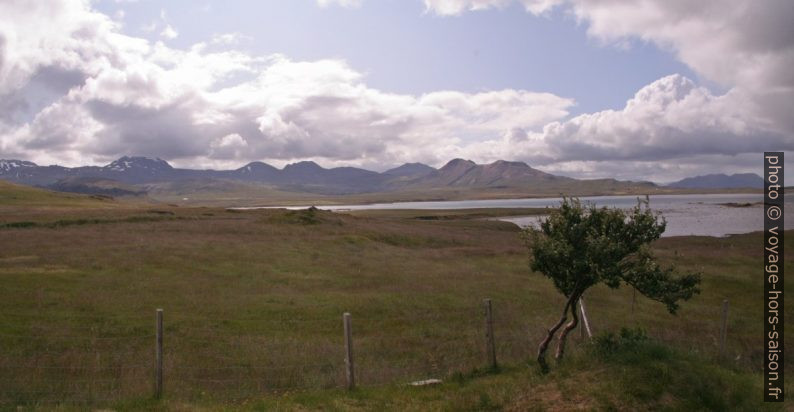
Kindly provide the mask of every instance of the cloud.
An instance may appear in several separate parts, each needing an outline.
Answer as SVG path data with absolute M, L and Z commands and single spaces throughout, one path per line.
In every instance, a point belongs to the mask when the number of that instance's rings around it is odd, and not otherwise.
M 766 118 L 781 132 L 794 133 L 794 118 L 789 115 L 790 103 L 794 98 L 794 49 L 794 8 L 788 0 L 772 0 L 760 2 L 749 0 L 708 0 L 693 2 L 656 0 L 423 0 L 428 10 L 440 15 L 457 15 L 464 12 L 503 7 L 512 3 L 522 3 L 528 11 L 537 14 L 544 13 L 555 7 L 563 7 L 586 25 L 588 35 L 605 43 L 625 47 L 633 41 L 651 42 L 675 54 L 677 58 L 705 78 L 726 87 L 740 89 L 745 96 L 759 105 L 760 111 L 758 115 Z
M 427 11 L 435 13 L 439 15 L 455 16 L 470 11 L 476 11 L 494 8 L 503 8 L 508 6 L 513 3 L 519 3 L 523 5 L 526 10 L 535 14 L 540 14 L 548 10 L 558 3 L 560 0 L 456 0 L 423 0 Z
M 562 162 L 600 162 L 606 171 L 611 162 L 653 161 L 663 159 L 707 159 L 715 164 L 714 156 L 738 157 L 743 153 L 757 153 L 764 150 L 791 150 L 794 143 L 794 118 L 791 114 L 794 97 L 794 35 L 794 8 L 790 1 L 712 0 L 685 2 L 661 0 L 564 0 L 532 1 L 487 0 L 424 0 L 427 10 L 436 14 L 454 16 L 464 12 L 503 7 L 520 2 L 530 13 L 541 14 L 559 6 L 587 26 L 587 34 L 605 46 L 629 47 L 638 42 L 650 42 L 671 53 L 705 79 L 728 89 L 724 95 L 714 96 L 707 90 L 680 76 L 665 77 L 645 87 L 620 111 L 606 111 L 582 115 L 564 122 L 554 122 L 544 127 L 543 132 L 524 140 L 505 139 L 528 147 L 527 156 L 555 167 Z M 532 157 L 529 153 L 544 153 Z
M 168 23 L 167 13 L 165 9 L 161 9 L 159 15 L 159 19 L 154 20 L 140 27 L 140 30 L 147 33 L 152 33 L 158 30 L 158 26 L 163 28 L 159 31 L 159 36 L 164 39 L 168 40 L 172 40 L 178 37 L 179 33 L 172 25 Z
M 160 36 L 164 38 L 170 40 L 178 37 L 178 33 L 170 24 L 165 26 L 163 30 L 160 32 Z
M 11 1 L 0 3 L 0 74 L 0 95 L 22 87 L 41 67 L 56 66 L 64 70 L 79 70 L 96 73 L 98 69 L 97 60 L 92 57 L 100 53 L 108 53 L 113 46 L 121 55 L 131 48 L 143 43 L 131 38 L 113 45 L 109 43 L 119 37 L 116 33 L 117 24 L 108 17 L 98 13 L 85 13 L 84 2 L 53 2 L 49 4 Z M 88 58 L 93 63 L 85 63 Z
M 70 164 L 100 163 L 125 154 L 159 156 L 185 166 L 235 167 L 254 159 L 278 164 L 311 158 L 328 165 L 356 165 L 381 168 L 411 160 L 438 165 L 456 156 L 482 161 L 505 159 L 525 160 L 548 171 L 587 177 L 610 175 L 638 179 L 734 166 L 748 167 L 748 157 L 763 150 L 792 150 L 791 74 L 783 69 L 792 43 L 773 30 L 786 31 L 774 9 L 779 3 L 758 3 L 760 10 L 735 9 L 769 22 L 770 29 L 740 24 L 744 19 L 710 3 L 675 7 L 670 2 L 645 2 L 660 13 L 646 13 L 629 2 L 565 2 L 571 13 L 588 24 L 588 34 L 604 42 L 651 41 L 669 49 L 706 79 L 726 85 L 727 92 L 717 94 L 680 75 L 667 76 L 640 89 L 622 108 L 567 117 L 575 100 L 547 93 L 508 89 L 468 93 L 445 89 L 419 95 L 391 93 L 369 86 L 365 75 L 340 58 L 300 62 L 283 55 L 253 55 L 232 49 L 244 36 L 238 33 L 222 34 L 183 50 L 160 42 L 126 35 L 112 18 L 92 10 L 89 1 L 59 0 L 46 7 L 20 2 L 0 2 L 0 152 L 39 162 Z M 425 0 L 430 12 L 451 15 L 492 7 L 506 7 L 511 1 L 489 0 L 448 1 Z M 558 1 L 522 1 L 530 13 L 545 13 Z M 342 6 L 356 6 L 359 2 L 342 2 Z
M 657 161 L 653 162 L 632 160 L 603 162 L 604 161 L 564 161 L 544 166 L 543 170 L 551 173 L 584 178 L 601 178 L 608 177 L 621 180 L 644 181 L 651 181 L 661 183 L 668 183 L 688 177 L 717 173 L 733 174 L 738 173 L 759 173 L 759 155 L 755 153 L 747 153 L 734 156 L 710 155 L 695 155 L 678 158 L 673 162 L 665 162 Z
M 655 43 L 674 52 L 679 59 L 705 78 L 735 90 L 758 106 L 757 116 L 764 119 L 779 132 L 794 136 L 794 119 L 790 115 L 791 103 L 794 99 L 794 72 L 790 71 L 794 64 L 794 25 L 789 24 L 794 18 L 794 8 L 788 0 L 773 0 L 761 2 L 737 0 L 727 4 L 723 1 L 712 0 L 686 3 L 656 1 L 649 3 L 605 1 L 595 2 L 577 2 L 573 9 L 578 18 L 589 22 L 588 33 L 592 36 L 607 42 L 625 38 L 637 38 Z
M 702 154 L 716 154 L 731 155 L 765 150 L 794 149 L 794 139 L 769 129 L 767 124 L 753 115 L 757 110 L 741 91 L 735 89 L 721 96 L 714 96 L 705 88 L 696 86 L 691 80 L 679 75 L 671 75 L 656 81 L 637 92 L 621 111 L 606 111 L 581 115 L 564 122 L 552 122 L 544 127 L 543 134 L 554 158 L 560 160 L 658 160 Z
M 794 150 L 794 139 L 789 135 L 775 131 L 764 119 L 755 115 L 758 110 L 753 101 L 736 89 L 717 96 L 682 75 L 670 75 L 645 86 L 632 97 L 621 110 L 610 110 L 580 115 L 566 120 L 549 122 L 539 131 L 511 130 L 499 138 L 480 142 L 465 148 L 467 157 L 479 156 L 491 160 L 503 158 L 519 158 L 554 172 L 583 177 L 617 176 L 634 180 L 648 179 L 669 180 L 687 171 L 713 172 L 715 167 L 722 167 L 720 171 L 737 173 L 727 165 L 737 166 L 737 159 L 752 155 L 757 160 L 750 172 L 758 169 L 758 153 L 767 150 Z
M 341 7 L 350 8 L 360 7 L 364 0 L 317 0 L 317 4 L 321 7 L 328 7 L 332 5 L 337 5 Z
M 244 41 L 252 41 L 253 39 L 249 36 L 247 36 L 239 32 L 228 33 L 214 34 L 211 39 L 210 44 L 217 45 L 235 45 L 240 43 Z
M 235 160 L 243 157 L 245 152 L 248 148 L 247 141 L 238 134 L 237 133 L 233 133 L 214 140 L 211 143 L 211 150 L 210 157 L 213 158 L 226 160 L 227 159 L 231 159 Z
M 58 152 L 63 159 L 76 162 L 103 161 L 124 154 L 143 154 L 190 162 L 195 166 L 225 164 L 232 166 L 248 160 L 264 160 L 276 163 L 308 158 L 321 159 L 327 164 L 392 164 L 405 161 L 443 162 L 462 148 L 489 136 L 497 136 L 515 128 L 535 129 L 566 116 L 575 101 L 552 94 L 510 89 L 472 93 L 440 91 L 417 95 L 389 93 L 368 86 L 364 75 L 341 60 L 295 61 L 283 55 L 254 56 L 238 51 L 217 49 L 239 39 L 240 35 L 219 36 L 185 50 L 122 34 L 110 18 L 91 10 L 87 2 L 63 1 L 48 35 L 31 31 L 29 39 L 12 38 L 7 47 L 14 60 L 3 68 L 14 81 L 3 81 L 9 93 L 21 91 L 40 70 L 68 70 L 79 75 L 47 106 L 26 121 L 9 120 L 0 139 L 4 153 L 20 153 L 35 161 Z M 36 27 L 38 17 L 27 13 L 17 24 Z M 43 43 L 46 49 L 34 54 L 28 44 Z M 0 31 L 5 39 L 10 29 Z

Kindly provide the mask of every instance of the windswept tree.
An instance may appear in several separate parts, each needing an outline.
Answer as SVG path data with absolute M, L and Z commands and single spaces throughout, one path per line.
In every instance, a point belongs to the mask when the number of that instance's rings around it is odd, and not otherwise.
M 623 282 L 630 285 L 647 297 L 665 304 L 670 314 L 675 314 L 679 301 L 688 299 L 699 292 L 700 274 L 675 275 L 673 268 L 661 268 L 650 251 L 650 243 L 659 238 L 666 228 L 666 221 L 650 209 L 648 199 L 642 200 L 631 211 L 615 208 L 597 208 L 593 205 L 583 205 L 577 198 L 564 198 L 560 206 L 541 222 L 539 228 L 527 228 L 524 233 L 530 252 L 530 268 L 551 279 L 557 290 L 567 298 L 559 321 L 550 329 L 538 348 L 537 361 L 544 371 L 549 370 L 544 356 L 557 331 L 565 325 L 559 336 L 555 356 L 558 360 L 562 359 L 567 336 L 579 323 L 576 311 L 577 303 L 586 290 L 600 283 L 616 290 Z M 569 323 L 565 324 L 569 313 L 572 319 Z

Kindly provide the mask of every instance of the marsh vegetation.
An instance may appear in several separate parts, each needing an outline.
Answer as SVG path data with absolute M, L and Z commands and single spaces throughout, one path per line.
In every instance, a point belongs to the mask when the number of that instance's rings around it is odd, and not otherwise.
M 587 292 L 588 308 L 595 333 L 617 333 L 624 326 L 641 327 L 649 338 L 634 349 L 618 343 L 613 355 L 594 355 L 586 341 L 574 337 L 566 364 L 543 377 L 530 360 L 546 330 L 560 315 L 547 309 L 565 304 L 548 279 L 528 269 L 528 257 L 517 226 L 506 222 L 470 218 L 461 212 L 340 213 L 274 210 L 236 211 L 212 208 L 109 206 L 99 199 L 90 207 L 37 208 L 5 205 L 0 216 L 0 343 L 0 401 L 4 407 L 29 406 L 50 409 L 55 403 L 79 409 L 89 405 L 128 409 L 313 408 L 331 405 L 336 409 L 500 409 L 553 408 L 581 403 L 600 408 L 632 409 L 650 406 L 717 408 L 721 405 L 757 405 L 761 392 L 757 385 L 762 354 L 758 273 L 761 233 L 720 238 L 680 237 L 659 239 L 651 247 L 660 261 L 703 274 L 702 294 L 681 305 L 677 317 L 668 316 L 664 306 L 639 296 L 633 304 L 631 290 L 595 286 Z M 165 400 L 152 401 L 155 308 L 165 309 Z M 351 394 L 340 389 L 344 381 L 341 313 L 352 312 L 359 388 Z M 493 299 L 499 372 L 485 370 L 482 299 Z M 727 360 L 716 359 L 720 303 L 727 297 L 731 306 Z M 444 378 L 443 386 L 407 389 L 406 382 L 428 378 Z

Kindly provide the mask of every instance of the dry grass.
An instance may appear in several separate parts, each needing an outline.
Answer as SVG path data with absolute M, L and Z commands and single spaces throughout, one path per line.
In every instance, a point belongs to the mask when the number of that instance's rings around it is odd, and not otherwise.
M 351 216 L 326 212 L 289 212 L 281 210 L 230 212 L 219 208 L 142 208 L 56 211 L 23 209 L 2 217 L 2 223 L 25 221 L 37 223 L 29 227 L 0 229 L 0 382 L 0 401 L 7 405 L 34 404 L 51 399 L 102 404 L 148 398 L 151 394 L 155 308 L 165 309 L 166 392 L 175 410 L 184 400 L 192 405 L 231 402 L 295 388 L 337 388 L 343 383 L 342 312 L 352 312 L 359 380 L 366 387 L 444 376 L 484 366 L 481 299 L 493 298 L 499 359 L 510 366 L 528 359 L 545 328 L 556 320 L 562 300 L 545 278 L 527 271 L 527 255 L 516 227 L 510 223 L 472 219 L 418 220 L 406 215 Z M 662 239 L 655 247 L 664 261 L 704 272 L 703 294 L 684 305 L 678 317 L 668 316 L 661 305 L 639 298 L 631 314 L 631 290 L 598 288 L 586 296 L 595 331 L 615 330 L 623 325 L 640 324 L 665 343 L 709 357 L 715 353 L 720 301 L 727 297 L 731 302 L 729 354 L 735 367 L 755 373 L 760 361 L 761 282 L 757 279 L 761 254 L 759 233 L 720 239 L 694 237 Z

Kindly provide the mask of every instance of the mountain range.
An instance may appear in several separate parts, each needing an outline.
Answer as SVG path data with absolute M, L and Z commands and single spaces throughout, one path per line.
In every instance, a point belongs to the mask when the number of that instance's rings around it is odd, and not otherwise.
M 477 164 L 469 160 L 453 159 L 439 169 L 420 163 L 407 163 L 381 173 L 354 167 L 324 168 L 310 160 L 289 164 L 281 169 L 262 162 L 253 162 L 234 170 L 200 170 L 175 168 L 163 159 L 137 156 L 124 156 L 104 166 L 85 166 L 72 168 L 59 166 L 40 166 L 28 161 L 14 160 L 0 160 L 0 178 L 11 182 L 69 192 L 100 194 L 113 196 L 134 195 L 166 191 L 184 193 L 198 190 L 213 191 L 244 191 L 248 188 L 266 188 L 283 192 L 325 195 L 344 195 L 391 192 L 425 193 L 442 191 L 459 193 L 476 190 L 500 193 L 535 195 L 568 193 L 581 194 L 652 193 L 663 189 L 654 183 L 623 181 L 612 179 L 581 180 L 549 174 L 531 167 L 525 163 L 501 160 L 488 164 Z M 675 183 L 678 187 L 695 188 L 698 182 L 685 179 Z M 745 175 L 727 177 L 742 183 L 754 181 Z
M 698 189 L 702 188 L 715 189 L 742 188 L 764 188 L 764 183 L 763 178 L 756 174 L 751 173 L 729 175 L 723 174 L 711 174 L 686 178 L 668 185 L 669 187 L 682 188 Z

